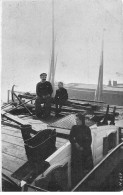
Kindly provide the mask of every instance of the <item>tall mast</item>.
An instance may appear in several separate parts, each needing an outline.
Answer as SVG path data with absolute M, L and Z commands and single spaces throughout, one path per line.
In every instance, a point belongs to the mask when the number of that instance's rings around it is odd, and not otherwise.
M 53 96 L 55 91 L 54 90 L 54 85 L 55 71 L 56 66 L 55 61 L 55 35 L 54 30 L 55 32 L 54 27 L 54 0 L 52 0 L 52 45 L 51 58 L 49 72 L 49 81 L 51 82 L 53 89 Z
M 95 101 L 102 101 L 103 91 L 103 68 L 104 58 L 103 60 L 104 56 L 104 33 L 105 29 L 103 29 L 102 44 L 101 54 L 100 63 L 99 71 L 98 82 L 97 88 L 95 92 Z

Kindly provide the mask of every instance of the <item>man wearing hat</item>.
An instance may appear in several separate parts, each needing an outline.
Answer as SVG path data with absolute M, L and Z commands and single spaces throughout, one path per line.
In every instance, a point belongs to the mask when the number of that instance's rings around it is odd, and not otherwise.
M 63 82 L 58 82 L 58 89 L 56 90 L 55 101 L 56 110 L 56 114 L 55 114 L 57 118 L 58 115 L 61 111 L 62 106 L 65 105 L 66 102 L 68 98 L 68 94 L 67 91 L 63 86 Z
M 37 82 L 36 89 L 36 96 L 37 94 L 35 105 L 36 116 L 39 117 L 48 117 L 50 115 L 51 107 L 51 95 L 53 91 L 51 83 L 48 81 L 46 81 L 47 75 L 46 73 L 42 73 L 41 75 L 40 73 L 40 78 L 41 80 L 38 84 Z M 41 104 L 44 104 L 44 113 L 43 115 L 43 110 Z

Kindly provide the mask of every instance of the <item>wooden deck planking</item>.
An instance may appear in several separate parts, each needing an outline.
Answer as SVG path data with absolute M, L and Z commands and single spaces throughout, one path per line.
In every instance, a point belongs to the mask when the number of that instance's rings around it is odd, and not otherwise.
M 57 149 L 58 149 L 64 145 L 67 141 L 65 142 L 61 140 L 62 138 L 59 139 L 57 136 L 56 141 L 56 145 Z
M 20 133 L 19 129 L 11 128 L 12 127 L 5 129 L 6 128 L 3 129 L 2 127 L 2 133 L 3 141 L 7 141 L 11 143 L 16 144 L 16 142 L 18 146 L 18 142 L 22 147 L 24 145 L 23 140 L 21 141 L 22 137 L 21 132 Z M 63 143 L 66 143 L 68 141 L 65 139 L 57 137 L 56 141 L 57 139 L 57 142 Z M 12 142 L 9 141 L 12 139 Z M 13 136 L 13 140 L 12 138 Z M 19 143 L 18 141 L 19 139 Z M 20 143 L 21 142 L 21 145 Z
M 65 144 L 67 141 L 68 143 L 68 140 L 63 138 L 58 137 L 56 138 L 57 142 L 59 142 Z
M 2 154 L 2 164 L 3 168 L 4 168 L 13 173 L 25 163 L 25 161 L 17 158 L 13 156 L 3 153 Z
M 32 129 L 38 132 L 38 131 L 47 129 L 47 124 L 41 123 L 43 124 L 34 124 L 36 123 L 32 124 L 33 123 L 29 124 L 32 126 Z
M 23 138 L 17 137 L 15 137 L 11 135 L 3 134 L 2 135 L 2 144 L 4 142 L 11 143 L 18 146 L 24 147 L 24 143 L 22 139 Z
M 2 145 L 2 152 L 6 154 L 11 155 L 22 160 L 27 161 L 27 157 L 25 152 L 25 148 L 19 147 L 21 146 L 16 146 L 11 143 L 3 142 Z
M 1 125 L 2 129 L 8 129 L 11 130 L 9 129 L 14 130 L 20 130 L 20 126 L 13 124 L 3 124 L 5 125 Z
M 70 130 L 58 128 L 56 127 L 57 128 L 54 127 L 56 129 L 56 132 L 61 134 L 68 135 L 70 134 Z M 49 126 L 49 128 L 50 128 L 50 127 Z M 52 128 L 53 128 L 53 127 L 52 127 Z
M 2 134 L 13 135 L 11 136 L 22 138 L 22 135 L 20 130 L 18 129 L 19 130 L 11 129 L 3 129 L 2 127 Z
M 58 150 L 61 146 L 62 147 L 63 144 L 59 142 L 56 141 L 56 147 Z
M 10 125 L 12 126 L 9 126 L 9 122 L 7 125 L 3 124 L 2 127 L 2 166 L 3 164 L 2 172 L 8 176 L 10 178 L 11 178 L 11 174 L 13 173 L 19 168 L 27 161 L 27 157 L 25 151 L 24 144 L 21 133 L 20 126 L 16 124 L 14 123 L 16 122 L 11 122 Z M 29 120 L 26 118 L 27 123 L 30 123 L 32 126 L 32 128 L 36 129 L 37 133 L 39 130 L 43 130 L 46 129 L 47 125 L 47 124 L 39 120 L 34 120 L 30 118 L 29 119 Z M 56 140 L 56 144 L 57 150 L 65 144 L 68 140 L 65 140 L 67 139 L 57 137 Z M 16 180 L 15 178 L 15 182 L 17 182 Z
M 18 185 L 19 183 L 20 182 L 16 179 L 12 177 L 11 178 L 12 172 L 2 167 L 2 173 L 6 175 L 8 177 Z
M 15 122 L 20 125 L 28 125 L 28 122 L 19 118 L 19 117 L 8 113 L 2 110 L 1 111 L 1 115 L 6 117 L 8 119 L 13 121 L 14 122 Z

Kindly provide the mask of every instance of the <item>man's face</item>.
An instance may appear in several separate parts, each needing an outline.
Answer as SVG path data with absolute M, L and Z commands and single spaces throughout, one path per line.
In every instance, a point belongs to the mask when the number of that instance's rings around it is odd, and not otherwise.
M 77 117 L 76 118 L 76 124 L 78 125 L 82 125 L 82 121 Z
M 59 89 L 63 87 L 63 84 L 62 83 L 58 83 L 58 87 Z
M 47 77 L 46 75 L 41 75 L 43 76 L 40 76 L 42 82 L 45 82 Z

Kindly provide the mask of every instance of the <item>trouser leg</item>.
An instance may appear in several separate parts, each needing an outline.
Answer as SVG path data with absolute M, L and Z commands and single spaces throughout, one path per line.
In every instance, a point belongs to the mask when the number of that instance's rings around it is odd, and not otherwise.
M 45 114 L 44 112 L 45 117 L 49 116 L 51 112 L 51 97 L 47 97 L 45 100 Z
M 61 102 L 59 105 L 59 112 L 61 112 L 62 104 Z
M 60 113 L 61 111 L 62 106 L 65 105 L 65 101 L 59 100 L 60 101 L 56 101 L 55 106 L 56 104 L 56 115 Z
M 58 115 L 59 111 L 58 107 L 59 109 L 59 106 L 57 102 L 55 105 L 56 109 L 55 110 L 55 114 Z
M 37 96 L 35 103 L 35 112 L 37 117 L 41 117 L 42 113 L 42 106 L 41 108 L 42 99 L 38 97 Z

